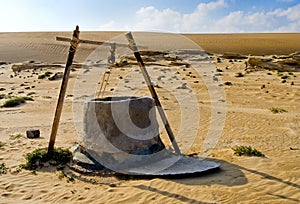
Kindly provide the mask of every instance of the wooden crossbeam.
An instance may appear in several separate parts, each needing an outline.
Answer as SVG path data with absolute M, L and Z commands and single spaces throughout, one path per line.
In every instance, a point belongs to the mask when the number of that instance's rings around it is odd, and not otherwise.
M 128 44 L 124 44 L 112 42 L 106 41 L 107 42 L 101 41 L 95 41 L 91 40 L 79 39 L 79 43 L 95 45 L 111 46 L 114 45 L 120 47 L 130 48 Z M 71 39 L 70 38 L 62 37 L 56 37 L 56 40 L 59 41 L 67 42 L 71 42 Z M 139 49 L 145 49 L 148 47 L 142 46 L 138 46 Z

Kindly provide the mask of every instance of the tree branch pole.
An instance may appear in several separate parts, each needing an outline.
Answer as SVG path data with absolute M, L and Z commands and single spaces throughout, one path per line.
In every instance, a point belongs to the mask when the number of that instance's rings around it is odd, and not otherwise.
M 80 41 L 79 39 L 79 35 L 80 31 L 79 30 L 79 26 L 76 26 L 76 30 L 73 31 L 73 36 L 71 41 L 70 42 L 70 47 L 65 69 L 60 91 L 56 109 L 52 127 L 52 129 L 49 142 L 48 151 L 48 156 L 51 156 L 53 152 L 54 146 L 55 141 L 59 124 L 59 122 L 61 115 L 66 92 L 70 73 L 71 66 L 73 62 L 74 54 L 75 56 L 76 49 Z
M 134 54 L 135 57 L 138 63 L 144 78 L 147 84 L 149 90 L 154 100 L 157 107 L 159 113 L 164 124 L 170 140 L 173 146 L 176 153 L 181 154 L 180 150 L 175 139 L 173 132 L 168 121 L 164 111 L 160 102 L 157 94 L 152 83 L 149 75 L 147 71 L 144 63 L 139 52 L 136 44 L 134 40 L 133 36 L 131 32 L 128 32 L 126 35 L 127 41 L 128 39 L 130 49 L 133 50 Z

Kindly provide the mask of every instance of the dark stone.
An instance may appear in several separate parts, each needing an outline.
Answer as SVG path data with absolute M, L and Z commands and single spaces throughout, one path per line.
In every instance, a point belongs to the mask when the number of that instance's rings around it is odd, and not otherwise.
M 30 129 L 26 131 L 26 134 L 27 138 L 33 139 L 34 138 L 39 138 L 40 136 L 40 130 L 36 129 Z

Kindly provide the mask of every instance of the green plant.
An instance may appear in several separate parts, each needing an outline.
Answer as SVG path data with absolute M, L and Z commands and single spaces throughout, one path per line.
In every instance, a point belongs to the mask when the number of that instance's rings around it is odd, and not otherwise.
M 64 171 L 60 171 L 58 175 L 58 177 L 61 181 L 63 178 L 67 178 L 67 182 L 74 182 L 75 181 L 73 177 L 67 175 L 67 173 L 66 175 Z
M 239 147 L 233 148 L 233 150 L 235 155 L 242 156 L 251 156 L 264 157 L 265 155 L 261 152 L 256 149 L 251 147 L 252 146 L 237 146 Z
M 4 163 L 0 163 L 0 176 L 2 174 L 6 174 L 8 169 L 5 165 Z
M 41 96 L 46 99 L 51 99 L 53 97 L 49 96 Z
M 38 76 L 38 79 L 43 79 L 50 76 L 50 75 L 53 73 L 48 71 L 46 72 L 45 73 Z
M 270 109 L 270 110 L 273 114 L 286 112 L 288 111 L 282 108 L 279 108 L 273 107 L 271 108 Z
M 0 148 L 2 148 L 5 144 L 5 143 L 0 141 Z
M 244 77 L 244 74 L 240 72 L 239 72 L 235 74 L 235 77 Z
M 33 101 L 33 99 L 32 98 L 27 96 L 22 96 L 24 97 L 13 97 L 13 98 L 6 101 L 4 103 L 1 107 L 1 108 L 6 107 L 4 108 L 9 107 L 14 107 L 26 102 L 27 101 Z
M 51 156 L 47 155 L 48 148 L 38 148 L 40 149 L 35 149 L 33 152 L 26 154 L 25 159 L 26 157 L 26 164 L 22 165 L 22 168 L 29 170 L 35 170 L 44 166 L 44 163 L 48 162 L 50 165 L 55 166 L 59 169 L 63 169 L 66 165 L 70 161 L 72 156 L 71 152 L 67 149 L 59 148 L 54 148 L 54 149 Z
M 36 94 L 36 92 L 30 92 L 26 95 L 29 96 Z
M 12 139 L 13 140 L 21 138 L 23 135 L 19 133 L 20 134 L 17 134 L 13 135 L 13 134 L 9 136 L 11 140 Z

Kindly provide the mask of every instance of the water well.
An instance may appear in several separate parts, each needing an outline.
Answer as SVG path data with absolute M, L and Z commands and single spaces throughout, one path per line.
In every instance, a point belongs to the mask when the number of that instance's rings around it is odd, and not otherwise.
M 134 97 L 125 96 L 121 97 L 111 97 L 92 99 L 85 102 L 84 109 L 84 135 L 80 144 L 75 151 L 74 158 L 75 161 L 93 168 L 100 165 L 117 172 L 134 175 L 172 175 L 196 173 L 218 168 L 220 164 L 213 162 L 204 160 L 200 158 L 194 158 L 176 154 L 172 151 L 167 149 L 163 143 L 159 135 L 159 128 L 156 115 L 154 99 L 147 97 Z
M 193 111 L 193 115 L 189 115 L 189 120 L 183 116 L 183 129 L 192 130 L 185 133 L 193 135 L 184 135 L 181 130 L 179 135 L 173 135 L 159 100 L 145 66 L 136 47 L 133 39 L 128 39 L 127 33 L 127 41 L 124 34 L 112 40 L 121 46 L 108 50 L 107 43 L 94 51 L 87 61 L 90 69 L 82 71 L 76 83 L 74 96 L 77 100 L 73 105 L 75 115 L 77 132 L 80 138 L 79 145 L 74 148 L 74 162 L 88 170 L 101 171 L 104 167 L 116 172 L 132 175 L 151 175 L 158 176 L 165 175 L 192 174 L 219 168 L 220 164 L 200 157 L 189 157 L 181 153 L 180 148 L 174 139 L 182 135 L 188 139 L 193 138 L 194 128 L 190 128 L 194 121 L 198 125 L 197 119 L 199 116 L 197 111 Z M 166 56 L 167 50 L 171 56 L 176 55 L 175 59 L 191 60 L 188 62 L 197 68 L 206 73 L 212 73 L 215 68 L 209 63 L 204 62 L 200 65 L 203 60 L 209 58 L 200 56 L 199 52 L 185 53 L 199 48 L 192 42 L 187 42 L 186 38 L 168 34 L 154 33 L 136 33 L 139 45 L 147 46 L 148 54 L 152 50 L 162 53 L 158 61 L 164 60 L 161 66 L 168 62 L 171 67 L 173 62 L 169 62 L 174 58 Z M 143 76 L 152 97 L 132 97 L 134 91 L 128 89 L 121 81 L 114 89 L 113 93 L 102 91 L 102 83 L 98 83 L 100 78 L 103 82 L 107 82 L 109 77 L 105 78 L 106 73 L 112 73 L 106 69 L 112 67 L 108 64 L 103 63 L 107 58 L 107 53 L 111 53 L 116 50 L 115 56 L 127 56 L 128 60 L 132 59 L 133 51 L 142 73 L 131 71 L 127 76 L 132 84 L 141 84 L 136 80 Z M 181 102 L 189 102 L 187 106 L 192 104 L 194 97 L 187 97 L 186 89 L 176 89 L 174 84 L 169 84 L 168 88 L 180 99 L 183 95 Z M 165 127 L 160 129 L 165 129 L 172 143 L 170 147 L 163 143 L 160 137 L 157 116 L 161 118 Z M 205 147 L 212 149 L 220 134 L 219 128 L 208 132 L 214 136 L 212 140 L 205 141 Z M 109 93 L 112 97 L 90 99 L 98 93 Z M 214 93 L 219 93 L 217 85 L 213 87 Z M 136 62 L 130 62 L 128 66 L 136 66 Z M 90 98 L 81 106 L 83 98 Z M 100 84 L 100 92 L 94 84 Z M 150 74 L 157 74 L 153 68 Z M 217 105 L 213 99 L 213 107 Z M 160 108 L 156 109 L 155 103 Z M 180 54 L 175 50 L 181 50 Z M 122 96 L 126 93 L 130 96 Z M 178 66 L 183 65 L 174 63 Z M 128 50 L 128 41 L 130 45 Z

